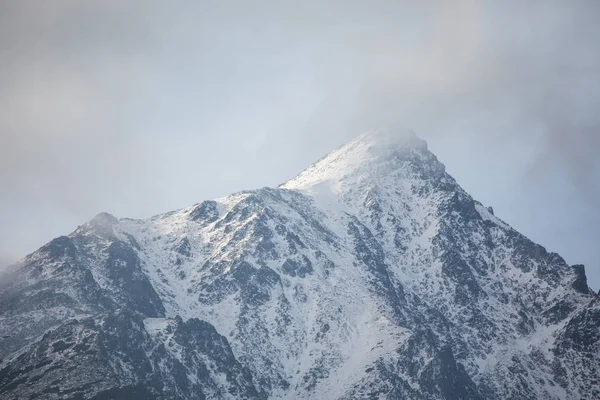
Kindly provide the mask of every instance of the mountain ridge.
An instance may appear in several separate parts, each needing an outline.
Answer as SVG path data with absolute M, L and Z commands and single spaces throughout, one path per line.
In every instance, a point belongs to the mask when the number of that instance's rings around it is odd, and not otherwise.
M 0 394 L 19 398 L 52 388 L 47 398 L 93 398 L 105 392 L 142 398 L 350 398 L 471 399 L 531 398 L 570 399 L 600 395 L 599 382 L 593 378 L 600 361 L 598 296 L 588 288 L 583 267 L 568 265 L 562 258 L 522 236 L 465 192 L 415 134 L 389 128 L 363 134 L 320 160 L 280 187 L 245 191 L 142 220 L 118 219 L 103 212 L 68 236 L 58 238 L 20 262 L 5 285 L 0 285 L 1 343 Z M 51 380 L 44 369 L 64 370 L 87 354 L 88 350 L 101 355 L 89 375 L 106 370 L 119 379 L 88 382 Z M 127 342 L 96 338 L 113 337 L 89 319 L 119 321 L 118 326 L 132 326 L 133 357 L 127 354 Z M 224 343 L 217 351 L 199 350 L 196 330 L 223 335 Z M 198 321 L 178 340 L 171 332 L 189 321 Z M 62 329 L 72 345 L 61 344 L 53 335 Z M 129 364 L 135 359 L 147 367 L 142 372 Z M 169 368 L 180 372 L 175 379 L 167 374 Z M 107 342 L 120 349 L 113 356 Z M 94 337 L 93 345 L 86 344 L 85 337 Z M 77 346 L 89 348 L 81 352 L 71 350 Z M 42 348 L 47 358 L 38 359 Z

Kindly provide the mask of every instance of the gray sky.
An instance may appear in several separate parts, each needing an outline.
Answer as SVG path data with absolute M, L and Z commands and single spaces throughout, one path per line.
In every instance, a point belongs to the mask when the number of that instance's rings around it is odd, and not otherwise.
M 466 189 L 514 227 L 573 263 L 585 263 L 592 288 L 600 288 L 600 112 L 600 23 L 600 3 L 596 0 L 549 0 L 301 1 L 158 1 L 0 0 L 0 264 L 11 262 L 105 210 L 119 216 L 144 217 L 236 191 L 280 184 L 326 153 L 361 132 L 399 121 L 429 141 L 431 148 Z

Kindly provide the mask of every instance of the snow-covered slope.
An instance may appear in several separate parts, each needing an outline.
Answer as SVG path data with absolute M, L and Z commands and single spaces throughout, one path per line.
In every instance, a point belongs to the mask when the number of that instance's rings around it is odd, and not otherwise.
M 144 220 L 118 219 L 103 213 L 68 236 L 57 239 L 13 267 L 0 285 L 0 394 L 7 398 L 20 398 L 50 389 L 42 398 L 90 398 L 117 392 L 116 398 L 151 398 L 396 399 L 589 399 L 600 395 L 597 373 L 600 363 L 600 307 L 597 296 L 588 289 L 583 266 L 568 266 L 562 258 L 525 238 L 468 195 L 415 134 L 388 129 L 364 134 L 322 159 L 280 187 L 243 192 Z M 93 339 L 92 352 L 103 355 L 95 363 L 83 363 L 87 353 L 73 350 L 88 337 L 103 338 L 117 335 L 121 341 Z M 60 370 L 64 379 L 56 380 L 45 369 Z M 107 334 L 105 321 L 120 321 Z

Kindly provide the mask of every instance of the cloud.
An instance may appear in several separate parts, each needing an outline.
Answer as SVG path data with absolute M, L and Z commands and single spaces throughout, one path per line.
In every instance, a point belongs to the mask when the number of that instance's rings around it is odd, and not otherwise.
M 600 141 L 600 115 L 596 111 L 600 101 L 600 55 L 596 50 L 596 38 L 600 37 L 600 25 L 593 23 L 593 16 L 600 8 L 597 2 L 583 1 L 566 3 L 557 1 L 520 3 L 464 0 L 422 8 L 429 29 L 419 32 L 409 44 L 398 38 L 410 30 L 404 20 L 397 20 L 398 30 L 381 28 L 364 30 L 358 42 L 341 38 L 332 46 L 336 51 L 323 55 L 321 70 L 327 72 L 322 83 L 330 89 L 323 103 L 312 115 L 307 131 L 317 131 L 323 124 L 333 131 L 358 131 L 399 121 L 434 140 L 438 136 L 469 136 L 469 132 L 452 132 L 447 128 L 455 120 L 469 120 L 472 128 L 491 145 L 506 140 L 518 146 L 535 143 L 536 149 L 524 178 L 524 184 L 530 184 L 542 174 L 559 168 L 566 171 L 591 204 L 598 204 L 600 166 L 596 154 Z
M 361 132 L 398 121 L 425 137 L 452 162 L 505 164 L 511 175 L 499 190 L 510 191 L 508 179 L 522 175 L 519 193 L 535 189 L 541 194 L 556 172 L 568 177 L 559 186 L 566 191 L 574 190 L 598 210 L 600 167 L 596 154 L 599 146 L 600 55 L 596 50 L 600 27 L 595 21 L 600 5 L 596 0 L 559 1 L 473 0 L 429 1 L 279 1 L 229 1 L 209 2 L 107 1 L 101 2 L 21 0 L 0 5 L 0 183 L 0 215 L 6 227 L 0 234 L 10 252 L 19 254 L 101 211 L 141 217 L 245 188 L 279 184 L 328 151 Z M 465 168 L 466 180 L 475 173 Z M 12 232 L 23 226 L 17 238 Z M 41 220 L 47 227 L 35 226 Z

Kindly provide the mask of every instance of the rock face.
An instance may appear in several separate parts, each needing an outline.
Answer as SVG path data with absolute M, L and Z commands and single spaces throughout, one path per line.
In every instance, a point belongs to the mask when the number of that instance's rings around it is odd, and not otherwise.
M 525 238 L 464 192 L 422 141 L 411 134 L 383 130 L 364 134 L 324 158 L 281 187 L 243 192 L 144 220 L 119 219 L 103 213 L 68 236 L 57 238 L 0 275 L 0 399 L 454 399 L 582 399 L 600 398 L 600 299 L 587 285 L 583 266 L 568 266 L 562 258 Z

